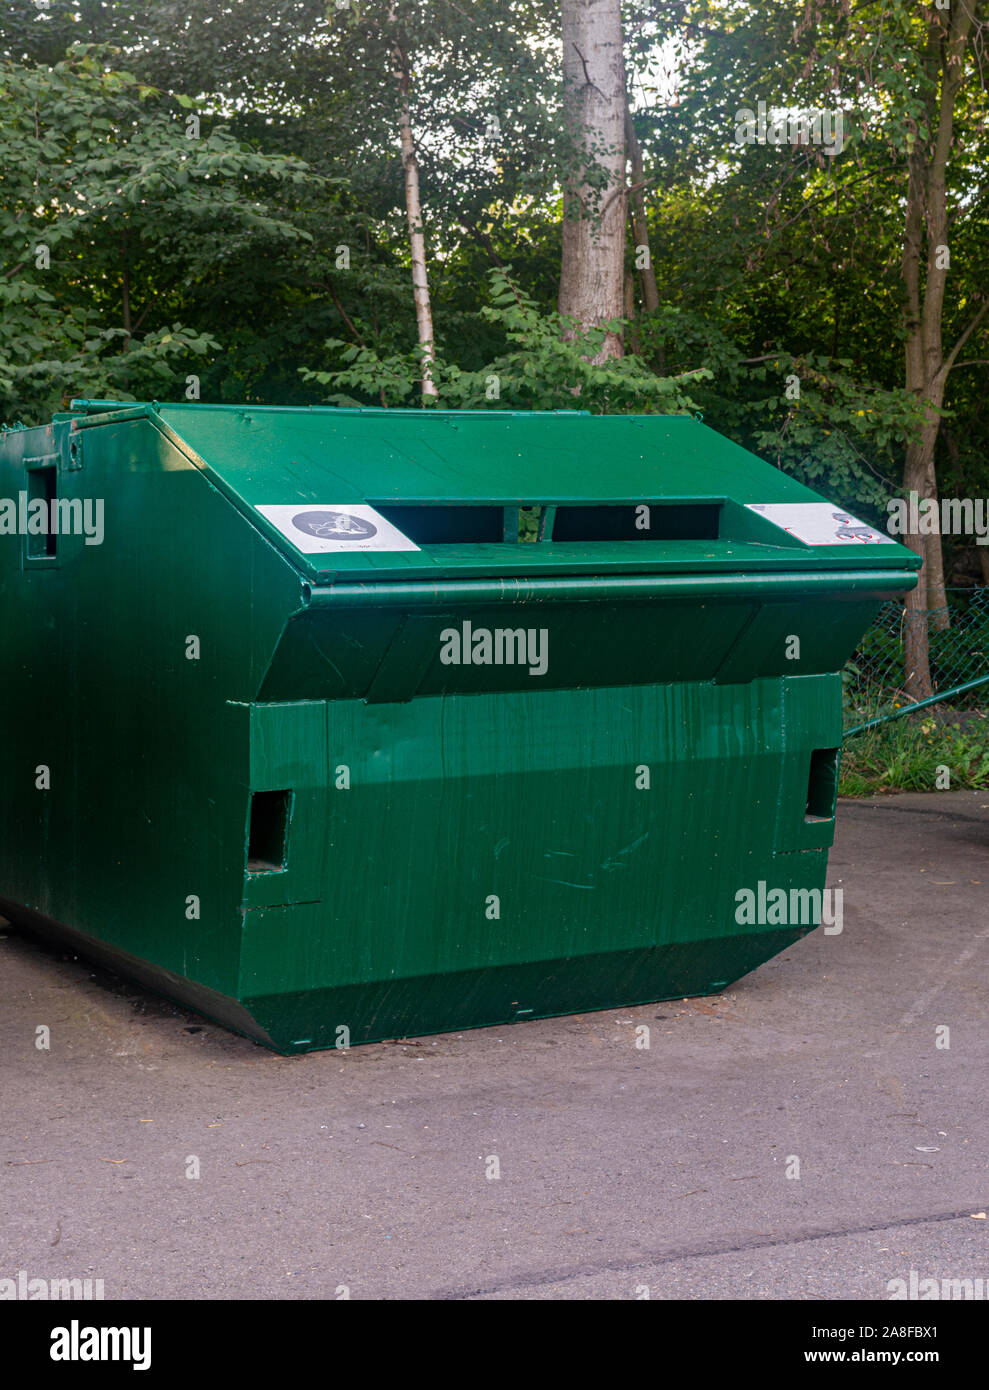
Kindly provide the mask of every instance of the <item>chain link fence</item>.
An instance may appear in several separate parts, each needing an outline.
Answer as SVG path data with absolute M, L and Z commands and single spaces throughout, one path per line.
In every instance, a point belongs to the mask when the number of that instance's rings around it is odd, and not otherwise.
M 903 631 L 907 616 L 902 604 L 892 600 L 884 605 L 843 672 L 846 727 L 913 702 L 905 689 Z M 930 667 L 934 691 L 945 690 L 989 673 L 989 588 L 947 589 L 948 605 L 927 614 L 930 644 Z M 953 698 L 954 709 L 969 710 L 989 708 L 989 685 Z M 946 614 L 949 620 L 946 629 L 939 626 L 939 617 Z M 921 616 L 911 614 L 909 621 Z

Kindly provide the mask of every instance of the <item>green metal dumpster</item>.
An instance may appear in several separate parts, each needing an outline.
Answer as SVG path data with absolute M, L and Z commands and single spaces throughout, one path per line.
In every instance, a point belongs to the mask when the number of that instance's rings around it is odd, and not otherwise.
M 0 595 L 6 620 L 5 671 L 0 687 L 0 896 L 5 916 L 48 934 L 283 1053 L 719 991 L 817 925 L 834 812 L 841 715 L 840 671 L 880 601 L 914 587 L 916 557 L 692 418 L 541 413 L 310 409 L 76 402 L 44 428 L 6 430 L 0 444 Z M 799 900 L 801 911 L 763 910 Z

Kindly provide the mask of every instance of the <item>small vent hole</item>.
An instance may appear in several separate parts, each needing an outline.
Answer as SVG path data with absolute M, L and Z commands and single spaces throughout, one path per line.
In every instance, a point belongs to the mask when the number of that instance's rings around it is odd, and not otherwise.
M 41 534 L 27 534 L 28 556 L 34 558 L 55 558 L 57 554 L 57 536 L 52 527 L 52 504 L 56 501 L 58 473 L 54 466 L 33 469 L 28 472 L 28 488 L 29 502 L 40 501 L 44 502 L 45 532 Z
M 248 873 L 276 872 L 285 868 L 287 853 L 287 833 L 291 807 L 291 792 L 287 790 L 277 791 L 253 792 L 251 802 L 247 865 Z
M 817 749 L 812 752 L 805 817 L 806 821 L 830 820 L 834 818 L 837 792 L 839 753 L 838 747 L 828 749 Z

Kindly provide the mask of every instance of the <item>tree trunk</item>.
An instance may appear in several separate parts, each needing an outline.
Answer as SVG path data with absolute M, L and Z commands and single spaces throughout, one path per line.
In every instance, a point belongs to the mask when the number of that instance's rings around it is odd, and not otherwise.
M 564 210 L 559 310 L 584 330 L 622 318 L 627 194 L 625 178 L 625 78 L 620 0 L 562 0 L 563 75 L 572 146 L 563 178 Z M 621 336 L 609 332 L 592 360 L 599 363 L 623 355 Z
M 626 271 L 624 278 L 624 308 L 623 315 L 629 326 L 629 344 L 633 353 L 639 353 L 641 348 L 636 319 L 635 290 L 635 278 L 633 273 Z
M 917 588 L 906 596 L 907 621 L 905 626 L 906 690 L 912 699 L 921 699 L 933 694 L 929 663 L 930 610 L 946 607 L 940 534 L 917 533 L 903 537 L 904 542 L 925 561 Z M 917 353 L 916 334 L 907 340 L 907 386 L 926 399 L 928 408 L 920 439 L 908 446 L 904 474 L 904 487 L 908 495 L 916 492 L 919 505 L 925 498 L 936 513 L 937 501 L 934 456 L 940 421 L 937 411 L 943 402 L 946 374 L 939 373 L 925 391 L 918 383 L 910 364 L 919 357 L 923 365 L 924 355 Z
M 907 204 L 901 270 L 904 292 L 904 316 L 906 332 L 906 389 L 921 393 L 924 381 L 924 361 L 920 301 L 920 260 L 922 251 L 924 186 L 922 156 L 915 150 L 908 162 Z M 922 567 L 917 587 L 905 597 L 903 632 L 906 692 L 915 701 L 932 694 L 929 660 L 929 637 L 927 621 L 926 570 Z M 927 452 L 922 441 L 908 445 L 904 470 L 904 490 L 917 493 L 918 500 L 927 496 L 929 466 Z M 903 543 L 923 559 L 925 555 L 924 536 L 910 531 L 902 537 Z M 934 436 L 929 435 L 932 456 Z
M 122 323 L 125 335 L 123 341 L 123 351 L 128 351 L 131 342 L 132 332 L 130 292 L 130 272 L 128 240 L 125 232 L 121 240 L 122 280 Z
M 644 174 L 641 148 L 635 130 L 626 95 L 624 126 L 630 169 L 630 190 L 629 194 L 636 261 L 640 258 L 644 249 L 644 265 L 639 269 L 643 306 L 646 312 L 656 311 L 659 305 L 658 287 L 652 260 L 643 190 Z
M 943 309 L 947 266 L 942 262 L 948 235 L 946 184 L 948 161 L 952 144 L 955 103 L 965 76 L 965 51 L 972 22 L 972 6 L 955 5 L 949 15 L 936 9 L 929 12 L 925 61 L 929 72 L 940 75 L 940 93 L 929 114 L 932 129 L 929 143 L 916 136 L 917 144 L 909 155 L 906 215 L 901 266 L 904 301 L 906 387 L 926 404 L 926 416 L 920 439 L 907 448 L 903 488 L 936 507 L 935 451 L 947 379 L 962 340 L 946 359 L 943 342 Z M 917 589 L 906 598 L 904 634 L 907 693 L 916 700 L 933 694 L 929 662 L 928 608 L 945 606 L 940 530 L 935 535 L 907 534 L 904 542 L 925 560 Z M 926 274 L 921 292 L 921 264 L 926 244 Z M 937 626 L 947 626 L 946 613 Z
M 438 397 L 438 392 L 433 377 L 433 366 L 435 362 L 434 339 L 419 186 L 419 172 L 411 123 L 409 94 L 410 77 L 407 53 L 397 39 L 392 50 L 393 71 L 400 90 L 399 131 L 405 182 L 405 197 L 409 230 L 414 300 L 416 314 L 418 341 L 423 350 L 421 392 L 423 397 Z M 394 8 L 389 10 L 389 20 L 395 24 Z
M 950 611 L 948 605 L 944 569 L 943 540 L 941 534 L 933 534 L 925 537 L 925 566 L 927 573 L 927 601 L 931 616 L 931 627 L 937 631 L 947 631 L 950 627 Z M 937 493 L 935 488 L 934 493 L 936 499 Z

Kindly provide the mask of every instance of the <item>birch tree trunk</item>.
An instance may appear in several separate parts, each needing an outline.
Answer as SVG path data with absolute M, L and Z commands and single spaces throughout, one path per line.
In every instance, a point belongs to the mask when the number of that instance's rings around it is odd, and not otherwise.
M 416 315 L 418 341 L 423 350 L 421 392 L 423 397 L 438 397 L 438 392 L 433 377 L 433 367 L 435 362 L 434 337 L 419 186 L 419 170 L 412 129 L 410 107 L 410 73 L 407 53 L 397 37 L 392 50 L 392 63 L 400 94 L 399 117 L 399 130 L 405 185 L 405 198 L 409 230 L 414 302 Z M 394 26 L 396 19 L 394 8 L 389 10 L 389 20 Z
M 564 92 L 572 138 L 572 162 L 564 173 L 564 211 L 559 310 L 585 329 L 622 318 L 627 197 L 625 174 L 625 74 L 620 0 L 562 0 L 562 27 Z M 621 336 L 609 333 L 592 360 L 599 363 L 623 355 Z

